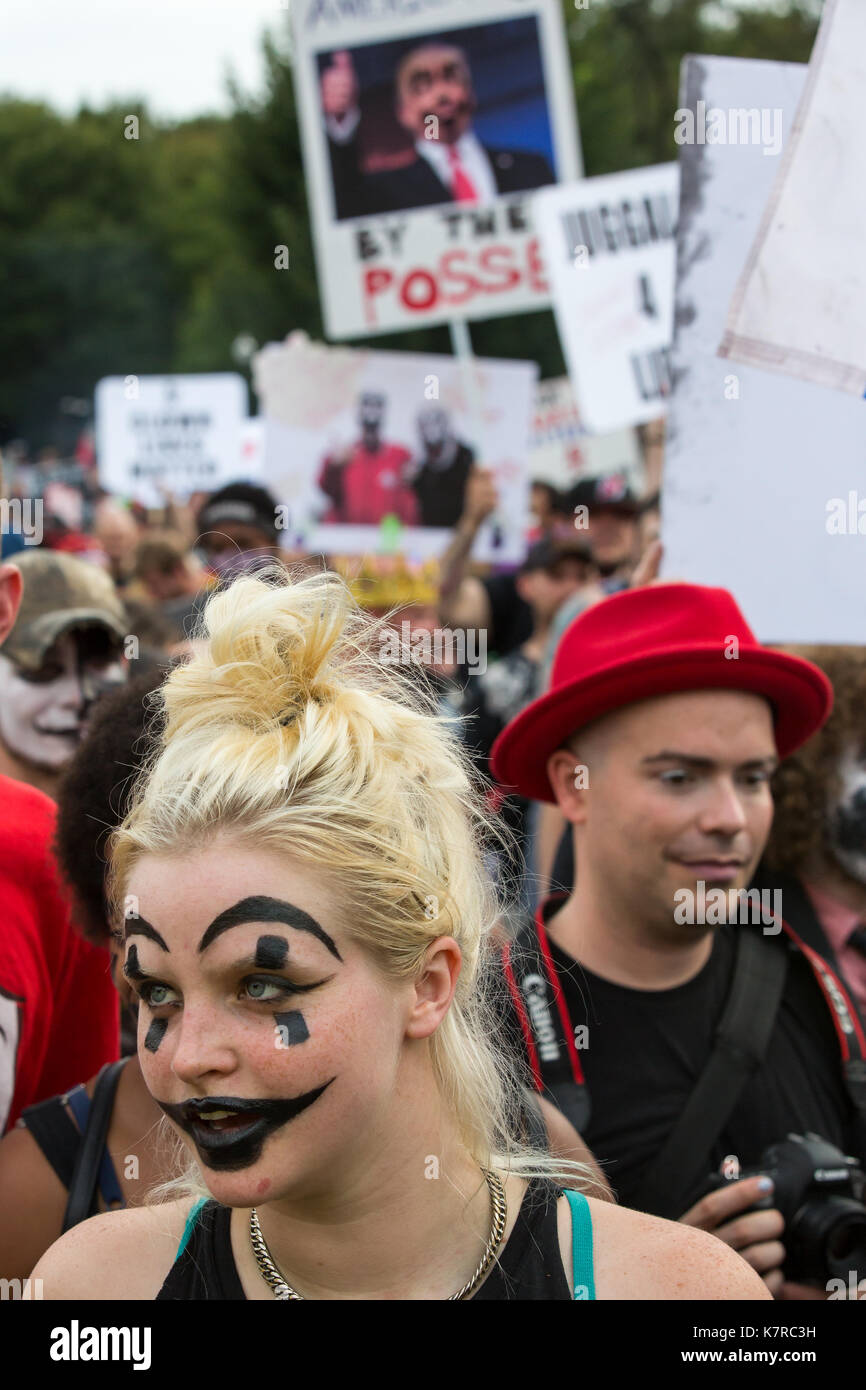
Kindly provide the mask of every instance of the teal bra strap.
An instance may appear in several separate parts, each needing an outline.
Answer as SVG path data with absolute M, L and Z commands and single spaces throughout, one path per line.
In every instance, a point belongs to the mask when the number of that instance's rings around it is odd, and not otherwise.
M 182 1255 L 187 1245 L 200 1212 L 208 1200 L 207 1198 L 200 1198 L 195 1204 L 191 1210 L 187 1218 L 183 1234 L 175 1257 L 175 1262 Z
M 572 1190 L 566 1189 L 564 1194 L 568 1200 L 571 1211 L 572 1222 L 573 1276 L 573 1299 L 578 1300 L 596 1300 L 593 1271 L 593 1248 L 591 1215 L 588 1201 L 582 1193 Z

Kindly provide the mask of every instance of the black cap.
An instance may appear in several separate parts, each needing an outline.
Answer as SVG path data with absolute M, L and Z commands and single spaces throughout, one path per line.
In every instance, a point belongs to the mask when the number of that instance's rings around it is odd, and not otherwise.
M 271 538 L 273 542 L 277 542 L 276 500 L 268 490 L 253 484 L 240 482 L 230 484 L 215 492 L 204 504 L 197 515 L 196 524 L 200 534 L 219 531 L 222 525 L 233 522 L 253 526 Z
M 570 489 L 566 497 L 567 509 L 572 512 L 579 505 L 587 506 L 592 511 L 606 510 L 619 512 L 624 515 L 636 516 L 640 509 L 638 500 L 628 484 L 626 476 L 620 472 L 606 475 L 582 479 Z

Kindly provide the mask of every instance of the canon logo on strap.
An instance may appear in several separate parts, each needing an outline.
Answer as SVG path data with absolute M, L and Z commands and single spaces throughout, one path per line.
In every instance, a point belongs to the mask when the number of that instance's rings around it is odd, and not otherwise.
M 531 1019 L 538 1052 L 544 1061 L 558 1061 L 560 1054 L 556 1031 L 552 1023 L 547 997 L 547 988 L 544 980 L 539 974 L 529 974 L 521 982 L 521 988 L 526 998 L 527 1008 Z
M 818 969 L 842 1029 L 845 1033 L 850 1035 L 854 1034 L 854 1025 L 845 1001 L 832 975 L 819 963 Z

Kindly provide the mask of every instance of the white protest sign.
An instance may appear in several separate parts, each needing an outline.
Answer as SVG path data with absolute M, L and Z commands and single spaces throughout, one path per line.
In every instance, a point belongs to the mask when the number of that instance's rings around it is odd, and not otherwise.
M 481 528 L 474 553 L 477 560 L 516 563 L 522 558 L 528 505 L 527 450 L 537 367 L 536 363 L 474 359 L 468 368 L 454 357 L 327 348 L 295 334 L 282 344 L 268 344 L 253 361 L 256 386 L 265 422 L 265 483 L 289 509 L 288 546 L 337 554 L 374 554 L 393 549 L 419 561 L 440 557 L 462 512 L 467 475 L 476 462 L 492 470 L 499 496 L 498 512 Z
M 258 482 L 262 477 L 264 469 L 264 421 L 262 416 L 252 416 L 242 421 L 240 433 L 240 459 L 236 475 L 238 479 Z
M 675 384 L 669 415 L 662 504 L 663 574 L 732 590 L 759 639 L 769 642 L 866 642 L 866 611 L 861 596 L 866 550 L 866 415 L 862 402 L 830 389 L 721 359 L 717 353 L 733 289 L 758 227 L 777 168 L 757 125 L 759 138 L 737 143 L 685 143 L 682 149 L 676 309 L 677 333 L 671 357 Z M 753 109 L 780 112 L 784 147 L 805 81 L 805 66 L 702 56 L 684 61 L 682 105 L 694 111 L 699 100 L 724 113 Z
M 866 263 L 862 252 L 866 222 L 866 147 L 862 136 L 866 105 L 866 5 L 863 0 L 827 0 L 809 68 L 809 75 L 787 148 L 760 226 L 735 291 L 720 353 L 739 362 L 761 366 L 863 396 L 866 390 Z
M 241 425 L 247 414 L 247 388 L 242 376 L 232 373 L 209 374 L 111 377 L 102 379 L 96 387 L 95 404 L 98 473 L 101 487 L 154 508 L 165 503 L 163 489 L 182 499 L 197 491 L 211 491 L 240 476 Z
M 350 7 L 336 0 L 292 0 L 293 60 L 320 289 L 328 337 L 340 339 L 463 319 L 485 318 L 547 306 L 549 292 L 529 212 L 530 192 L 558 180 L 579 178 L 581 170 L 571 79 L 559 0 L 415 0 L 409 5 L 378 0 Z
M 548 483 L 561 490 L 570 489 L 580 478 L 606 475 L 611 473 L 624 474 L 635 491 L 642 492 L 642 462 L 640 449 L 635 429 L 625 429 L 602 435 L 592 435 L 586 432 L 577 407 L 571 382 L 567 376 L 540 381 L 536 388 L 532 429 L 529 448 L 529 473 L 531 479 Z
M 670 391 L 668 353 L 673 331 L 673 299 L 678 168 L 674 163 L 582 180 L 572 185 L 541 191 L 533 201 L 534 216 L 553 293 L 554 310 L 582 421 L 587 429 L 601 434 L 662 416 Z

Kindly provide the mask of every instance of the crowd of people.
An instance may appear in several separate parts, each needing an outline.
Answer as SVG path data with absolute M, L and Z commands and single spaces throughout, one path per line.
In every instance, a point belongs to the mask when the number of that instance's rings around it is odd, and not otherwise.
M 44 1298 L 818 1299 L 866 1292 L 866 742 L 862 730 L 866 653 L 854 646 L 783 651 L 760 644 L 728 591 L 660 578 L 659 494 L 636 496 L 624 475 L 583 478 L 568 491 L 534 480 L 523 564 L 496 572 L 472 563 L 473 542 L 498 503 L 492 474 L 473 465 L 449 542 L 436 565 L 285 550 L 276 497 L 244 480 L 151 513 L 91 489 L 75 521 L 48 513 L 40 545 L 6 536 L 0 572 L 0 1132 L 0 1279 L 40 1279 Z

